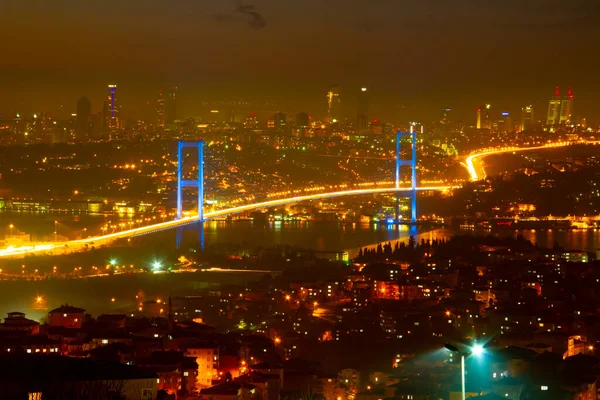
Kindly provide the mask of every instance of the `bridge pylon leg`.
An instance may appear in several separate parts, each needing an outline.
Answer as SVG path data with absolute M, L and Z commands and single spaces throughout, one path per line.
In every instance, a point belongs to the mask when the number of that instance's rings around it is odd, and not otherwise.
M 413 125 L 411 125 L 410 132 L 408 133 L 398 131 L 396 135 L 396 153 L 395 157 L 396 161 L 395 180 L 395 187 L 400 188 L 400 173 L 402 165 L 411 167 L 411 189 L 410 193 L 407 197 L 411 198 L 411 221 L 414 225 L 417 221 L 417 140 Z M 402 136 L 411 136 L 411 160 L 401 160 L 400 142 Z M 396 191 L 396 222 L 399 222 L 399 193 Z
M 188 141 L 178 140 L 178 155 L 177 178 L 177 219 L 181 219 L 183 211 L 183 187 L 196 187 L 198 191 L 198 199 L 197 203 L 198 219 L 203 222 L 204 218 L 204 147 L 204 143 L 202 140 L 198 141 Z M 190 148 L 198 148 L 198 175 L 196 180 L 184 180 L 182 176 L 183 174 L 183 168 L 184 156 L 183 151 L 185 147 Z

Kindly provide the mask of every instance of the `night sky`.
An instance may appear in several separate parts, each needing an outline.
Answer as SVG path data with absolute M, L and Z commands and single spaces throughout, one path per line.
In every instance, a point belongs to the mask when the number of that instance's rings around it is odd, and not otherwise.
M 461 118 L 475 119 L 473 109 L 486 102 L 516 113 L 526 102 L 538 106 L 537 116 L 541 118 L 546 112 L 547 100 L 556 85 L 573 86 L 576 98 L 575 113 L 600 123 L 595 107 L 600 91 L 598 76 L 600 33 L 600 1 L 592 0 L 246 0 L 242 3 L 231 0 L 0 0 L 0 111 L 71 113 L 80 95 L 89 96 L 94 110 L 99 111 L 107 83 L 117 83 L 126 116 L 143 117 L 143 102 L 154 98 L 159 88 L 176 83 L 180 89 L 180 115 L 197 115 L 205 100 L 240 99 L 277 102 L 282 110 L 323 113 L 327 88 L 334 83 L 340 84 L 350 116 L 354 111 L 352 94 L 361 86 L 369 86 L 373 113 L 384 118 L 437 118 L 441 107 L 451 106 Z

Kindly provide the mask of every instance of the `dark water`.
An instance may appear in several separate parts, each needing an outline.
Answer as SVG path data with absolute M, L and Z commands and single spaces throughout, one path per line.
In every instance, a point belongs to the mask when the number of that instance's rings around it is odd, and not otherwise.
M 413 227 L 375 224 L 325 222 L 299 222 L 207 221 L 204 228 L 205 245 L 228 243 L 244 244 L 249 248 L 258 246 L 271 247 L 278 245 L 294 245 L 321 251 L 349 251 L 351 257 L 361 247 L 385 241 L 390 241 L 407 238 L 411 235 L 422 237 L 448 237 L 458 232 L 450 229 L 427 229 Z M 33 240 L 52 240 L 56 220 L 58 235 L 69 239 L 100 234 L 102 226 L 110 221 L 114 224 L 124 223 L 128 224 L 145 217 L 129 216 L 52 213 L 0 213 L 0 235 L 10 236 L 9 224 L 14 224 L 13 234 L 20 232 L 30 235 Z M 594 251 L 600 247 L 600 232 L 596 230 L 550 230 L 525 230 L 519 231 L 505 230 L 491 232 L 503 236 L 522 234 L 529 240 L 542 246 L 552 246 L 556 240 L 564 248 L 588 251 Z M 141 245 L 152 244 L 175 248 L 176 230 L 169 230 L 134 239 Z M 184 237 L 188 240 L 194 236 L 199 236 L 195 224 L 185 228 Z M 486 234 L 490 232 L 479 232 L 476 234 Z M 158 216 L 154 221 L 161 220 Z
M 13 311 L 24 311 L 37 319 L 44 316 L 48 308 L 54 308 L 65 302 L 83 307 L 93 314 L 129 311 L 135 308 L 135 294 L 142 293 L 151 298 L 190 293 L 196 289 L 219 283 L 236 283 L 259 278 L 259 273 L 236 273 L 203 272 L 195 274 L 141 275 L 55 281 L 0 281 L 0 315 Z M 450 229 L 427 229 L 405 226 L 327 222 L 294 222 L 210 221 L 205 224 L 203 237 L 206 248 L 218 244 L 239 244 L 250 251 L 258 246 L 267 248 L 279 245 L 295 245 L 310 249 L 326 251 L 348 251 L 351 258 L 357 253 L 359 248 L 389 241 L 406 240 L 411 234 L 420 239 L 449 237 L 458 232 Z M 59 221 L 59 233 L 62 226 L 66 236 L 72 236 L 84 228 L 93 232 L 109 219 L 103 216 L 9 214 L 0 214 L 1 224 L 12 223 L 22 231 L 35 235 L 52 234 L 55 220 Z M 600 247 L 600 232 L 595 230 L 529 230 L 521 231 L 506 230 L 491 233 L 503 236 L 522 234 L 528 239 L 542 246 L 552 246 L 556 240 L 564 248 L 594 251 Z M 132 245 L 143 251 L 157 247 L 176 249 L 176 229 L 134 238 Z M 198 224 L 186 226 L 183 234 L 184 242 L 200 240 Z M 39 308 L 33 300 L 39 295 L 44 296 L 44 304 Z

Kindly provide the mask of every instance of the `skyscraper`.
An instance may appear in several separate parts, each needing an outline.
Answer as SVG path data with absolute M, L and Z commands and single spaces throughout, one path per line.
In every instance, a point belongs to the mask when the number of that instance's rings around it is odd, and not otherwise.
M 549 126 L 553 126 L 570 124 L 572 122 L 573 104 L 574 96 L 571 87 L 569 87 L 567 96 L 560 97 L 559 88 L 556 86 L 555 94 L 549 101 L 547 124 Z
M 559 122 L 561 125 L 572 124 L 573 102 L 574 98 L 571 86 L 570 88 L 569 86 L 567 95 L 562 99 L 561 104 L 560 118 Z
M 487 104 L 483 107 L 479 107 L 477 110 L 477 123 L 476 125 L 477 129 L 491 129 L 491 124 L 492 126 L 490 115 L 491 104 Z
M 117 85 L 108 85 L 108 95 L 106 100 L 105 100 L 103 112 L 104 126 L 105 131 L 117 130 L 121 127 L 120 114 L 120 106 L 117 100 L 116 93 Z
M 440 124 L 443 125 L 448 125 L 450 121 L 451 108 L 444 108 L 441 113 L 440 118 Z M 479 110 L 478 113 L 479 115 Z
M 359 93 L 358 101 L 357 124 L 356 129 L 359 131 L 363 131 L 367 129 L 368 125 L 368 96 L 366 87 L 362 87 Z
M 165 125 L 165 101 L 164 96 L 162 88 L 161 90 L 159 90 L 157 102 L 156 106 L 157 120 L 157 126 L 160 127 L 164 127 Z
M 295 122 L 295 126 L 293 132 L 293 136 L 298 137 L 306 137 L 309 131 L 310 127 L 310 116 L 306 113 L 302 112 L 297 114 Z
M 341 110 L 340 91 L 338 86 L 334 84 L 330 89 L 327 94 L 328 109 L 327 114 L 327 122 L 332 123 L 337 122 L 341 120 Z
M 286 116 L 283 112 L 279 112 L 275 114 L 273 118 L 274 122 L 274 128 L 276 132 L 282 134 L 287 132 L 287 121 Z
M 513 121 L 511 116 L 509 112 L 503 112 L 502 111 L 500 120 L 498 122 L 498 131 L 502 133 L 510 133 L 514 132 Z
M 559 87 L 556 87 L 555 94 L 550 100 L 549 103 L 547 119 L 547 125 L 551 126 L 558 125 L 560 120 L 560 112 L 561 102 L 559 90 Z
M 77 103 L 77 111 L 75 123 L 75 139 L 78 141 L 89 141 L 91 134 L 90 130 L 91 124 L 91 103 L 88 97 L 82 96 Z
M 174 123 L 177 116 L 176 114 L 177 110 L 176 105 L 176 93 L 178 88 L 174 85 L 167 93 L 164 102 L 164 121 L 166 125 L 171 125 Z
M 532 105 L 530 105 L 522 108 L 522 112 L 521 131 L 526 131 L 530 129 L 534 123 L 534 109 Z

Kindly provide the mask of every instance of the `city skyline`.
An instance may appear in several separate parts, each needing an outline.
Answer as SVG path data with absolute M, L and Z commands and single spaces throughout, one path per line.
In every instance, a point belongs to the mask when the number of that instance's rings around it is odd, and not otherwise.
M 155 98 L 157 89 L 177 84 L 182 90 L 182 114 L 192 115 L 202 101 L 236 98 L 290 104 L 300 109 L 323 112 L 319 95 L 334 82 L 345 88 L 365 86 L 379 95 L 380 107 L 373 103 L 371 109 L 380 111 L 383 119 L 409 107 L 419 119 L 438 114 L 441 108 L 451 106 L 459 116 L 480 104 L 490 103 L 515 112 L 525 104 L 541 105 L 547 102 L 546 95 L 555 85 L 576 87 L 580 112 L 594 122 L 593 101 L 600 92 L 600 84 L 593 80 L 595 59 L 593 38 L 599 29 L 591 22 L 599 13 L 597 5 L 589 0 L 562 2 L 535 0 L 523 4 L 514 0 L 492 5 L 467 2 L 405 4 L 386 0 L 371 9 L 357 2 L 332 1 L 325 4 L 312 0 L 282 5 L 272 0 L 264 0 L 254 4 L 259 20 L 249 20 L 236 10 L 234 2 L 197 2 L 174 8 L 163 2 L 131 0 L 125 3 L 83 4 L 68 0 L 54 6 L 33 3 L 7 2 L 1 6 L 3 29 L 20 39 L 6 43 L 4 62 L 0 66 L 0 83 L 11 95 L 0 98 L 0 111 L 5 113 L 18 108 L 23 112 L 67 110 L 82 95 L 88 96 L 94 108 L 103 94 L 102 87 L 112 81 L 122 88 L 122 103 L 131 118 L 144 114 L 142 104 Z M 494 51 L 497 45 L 510 52 Z M 86 14 L 85 25 L 77 16 Z
M 340 85 L 330 85 L 326 92 L 314 93 L 313 98 L 314 103 L 306 106 L 273 102 L 268 99 L 252 101 L 248 98 L 236 97 L 225 99 L 202 100 L 192 106 L 189 102 L 193 94 L 175 85 L 164 85 L 150 93 L 149 97 L 132 102 L 133 96 L 119 85 L 108 85 L 119 87 L 119 99 L 118 112 L 125 108 L 127 112 L 121 124 L 141 120 L 162 126 L 159 119 L 173 122 L 175 117 L 184 118 L 199 116 L 220 104 L 223 110 L 238 109 L 239 118 L 245 116 L 248 112 L 240 110 L 245 107 L 250 111 L 257 111 L 267 114 L 282 112 L 292 117 L 299 113 L 304 112 L 324 121 L 329 119 L 329 95 L 335 90 L 335 113 L 342 115 L 341 120 L 351 123 L 357 123 L 357 114 L 361 114 L 361 120 L 366 106 L 368 113 L 367 122 L 377 119 L 396 123 L 411 120 L 419 120 L 427 124 L 438 121 L 440 113 L 447 109 L 451 110 L 451 120 L 479 128 L 484 128 L 483 116 L 488 119 L 487 123 L 502 117 L 504 112 L 509 112 L 511 116 L 521 119 L 519 115 L 525 107 L 532 106 L 537 110 L 544 110 L 535 114 L 534 122 L 552 126 L 547 116 L 548 100 L 558 96 L 549 96 L 549 91 L 533 101 L 513 102 L 486 102 L 482 105 L 473 99 L 472 106 L 459 108 L 452 106 L 450 99 L 438 108 L 415 109 L 401 104 L 396 104 L 396 112 L 385 111 L 387 106 L 382 100 L 382 93 L 373 93 L 372 89 L 363 85 L 352 87 L 344 87 Z M 0 120 L 10 120 L 17 114 L 25 117 L 44 112 L 56 119 L 67 119 L 77 113 L 77 102 L 84 97 L 90 104 L 92 113 L 104 114 L 104 103 L 110 102 L 105 95 L 89 100 L 91 96 L 83 94 L 67 104 L 62 104 L 53 110 L 46 107 L 39 109 L 16 108 L 9 110 L 0 110 Z M 569 98 L 569 116 L 579 121 L 584 118 L 590 123 L 597 124 L 599 120 L 594 113 L 590 115 L 582 115 L 579 110 L 589 108 L 590 104 L 584 103 L 577 91 L 577 106 L 573 115 L 573 90 L 571 85 L 566 85 L 569 95 L 559 97 Z M 127 101 L 123 107 L 122 94 Z M 482 113 L 480 122 L 478 116 L 480 108 Z M 557 90 L 560 86 L 552 86 L 553 91 Z M 177 97 L 177 106 L 175 106 L 175 92 Z M 107 85 L 103 85 L 105 93 Z M 487 116 L 482 115 L 484 110 Z M 162 112 L 162 117 L 157 116 Z

